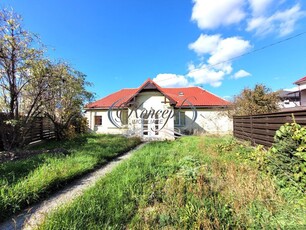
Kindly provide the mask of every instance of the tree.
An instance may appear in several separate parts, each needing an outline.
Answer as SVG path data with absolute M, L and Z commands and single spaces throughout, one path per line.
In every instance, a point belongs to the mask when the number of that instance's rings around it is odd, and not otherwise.
M 239 95 L 234 98 L 234 115 L 251 115 L 258 114 L 275 112 L 279 110 L 279 106 L 278 105 L 279 99 L 278 92 L 271 92 L 273 91 L 265 86 L 266 85 L 260 84 L 256 84 L 253 90 L 248 88 L 243 89 Z
M 32 118 L 38 115 L 42 104 L 40 103 L 43 90 L 45 89 L 40 87 L 45 85 L 44 80 L 44 76 L 33 72 L 33 66 L 37 64 L 41 58 L 43 53 L 42 49 L 33 47 L 39 47 L 40 42 L 38 38 L 31 33 L 23 29 L 21 23 L 23 19 L 12 11 L 4 10 L 0 10 L 0 94 L 1 100 L 0 104 L 1 108 L 1 112 L 5 112 L 8 116 L 6 122 L 2 123 L 3 127 L 0 127 L 7 132 L 2 132 L 1 137 L 6 148 L 16 147 L 23 144 L 25 133 L 27 131 L 26 127 L 29 127 L 28 123 L 32 121 Z M 31 88 L 36 90 L 29 91 L 30 87 Z
M 41 43 L 35 35 L 23 29 L 21 22 L 22 18 L 11 10 L 0 10 L 0 112 L 4 113 L 2 117 L 4 121 L 0 121 L 0 135 L 5 149 L 9 149 L 24 146 L 27 134 L 30 130 L 37 116 L 45 115 L 49 117 L 54 124 L 57 138 L 61 139 L 65 137 L 65 133 L 71 123 L 76 117 L 80 119 L 83 106 L 93 95 L 85 89 L 89 83 L 85 81 L 85 75 L 71 68 L 67 63 L 59 62 L 55 64 L 51 61 L 45 58 Z
M 61 62 L 49 66 L 52 77 L 50 79 L 50 87 L 48 91 L 48 100 L 46 100 L 44 105 L 44 109 L 46 116 L 50 118 L 53 123 L 55 127 L 56 138 L 61 139 L 65 138 L 65 134 L 69 128 L 70 124 L 81 117 L 81 112 L 84 105 L 92 99 L 93 94 L 86 90 L 86 86 L 91 85 L 85 79 L 85 75 L 80 72 L 75 70 L 66 63 Z

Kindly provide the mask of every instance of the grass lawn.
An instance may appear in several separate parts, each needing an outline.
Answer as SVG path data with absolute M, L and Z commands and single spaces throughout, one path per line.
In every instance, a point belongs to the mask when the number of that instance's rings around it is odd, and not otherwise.
M 257 170 L 257 166 L 247 159 L 253 149 L 237 143 L 230 137 L 221 138 L 215 137 L 186 137 L 173 142 L 155 142 L 151 143 L 135 153 L 132 158 L 123 163 L 73 202 L 59 209 L 48 217 L 40 229 L 180 229 L 273 229 L 300 229 L 306 226 L 305 212 L 306 203 L 304 194 L 293 188 L 281 189 L 276 186 L 274 179 Z
M 114 135 L 99 135 L 90 134 L 80 136 L 72 140 L 66 141 L 51 141 L 34 147 L 31 149 L 53 149 L 61 147 L 69 151 L 69 154 L 55 153 L 45 153 L 33 156 L 23 160 L 19 160 L 0 164 L 0 221 L 2 221 L 23 208 L 40 200 L 47 196 L 52 192 L 57 190 L 71 180 L 83 174 L 92 170 L 96 167 L 105 163 L 118 155 L 131 149 L 140 143 L 139 138 L 126 138 L 122 136 Z

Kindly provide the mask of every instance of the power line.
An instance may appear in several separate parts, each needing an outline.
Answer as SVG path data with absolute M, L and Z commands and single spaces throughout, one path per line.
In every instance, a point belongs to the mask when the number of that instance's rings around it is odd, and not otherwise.
M 305 34 L 306 34 L 306 31 L 300 33 L 284 39 L 267 45 L 261 47 L 245 53 L 234 57 L 224 61 L 219 62 L 219 63 L 207 65 L 203 67 L 196 69 L 192 70 L 185 74 L 183 75 L 188 75 L 186 74 L 191 73 L 199 71 L 204 69 L 208 69 L 212 67 L 218 66 L 218 65 L 232 61 L 241 57 L 243 57 L 254 53 L 257 52 L 261 51 L 274 46 L 288 41 L 296 38 Z M 171 77 L 169 78 L 160 80 L 159 82 L 169 80 L 175 77 Z

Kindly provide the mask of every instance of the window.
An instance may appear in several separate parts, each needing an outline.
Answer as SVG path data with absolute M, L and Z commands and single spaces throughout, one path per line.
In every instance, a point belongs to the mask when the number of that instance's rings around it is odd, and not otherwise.
M 159 121 L 158 114 L 155 114 L 155 123 L 154 121 L 155 125 L 155 135 L 159 135 L 159 130 L 158 132 L 159 128 Z
M 177 110 L 175 112 L 174 121 L 174 125 L 177 126 L 185 126 L 185 112 L 184 112 Z
M 122 111 L 121 112 L 121 119 L 120 117 L 122 125 L 127 125 L 128 123 L 128 110 L 124 110 Z
M 101 126 L 102 124 L 102 116 L 95 116 L 95 126 Z
M 142 115 L 142 131 L 144 136 L 148 136 L 149 134 L 149 123 L 148 119 L 149 117 L 146 113 Z

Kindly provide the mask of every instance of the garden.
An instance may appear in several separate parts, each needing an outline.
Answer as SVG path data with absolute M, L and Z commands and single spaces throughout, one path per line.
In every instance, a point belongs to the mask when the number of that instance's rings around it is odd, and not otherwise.
M 286 168 L 288 176 L 284 177 L 278 166 L 278 173 L 275 169 L 275 163 L 283 164 L 277 153 L 271 158 L 272 154 L 280 143 L 277 138 L 287 135 L 291 128 L 282 128 L 287 130 L 278 132 L 275 147 L 268 151 L 259 146 L 255 148 L 240 142 L 229 136 L 225 137 L 213 136 L 195 136 L 185 137 L 175 141 L 153 142 L 136 152 L 133 157 L 120 165 L 113 171 L 73 202 L 62 207 L 48 216 L 40 229 L 139 229 L 163 228 L 168 229 L 278 229 L 300 229 L 306 226 L 305 218 L 306 202 L 304 187 L 305 173 L 300 177 L 291 178 L 291 174 L 296 166 L 291 169 Z M 300 159 L 305 166 L 305 159 Z M 287 127 L 292 127 L 288 123 Z M 279 153 L 283 150 L 279 148 Z
M 305 214 L 306 210 L 305 181 L 305 128 L 295 123 L 283 125 L 276 133 L 274 146 L 267 150 L 261 146 L 253 147 L 230 136 L 188 136 L 172 141 L 151 142 L 133 154 L 131 158 L 125 161 L 74 200 L 48 214 L 39 229 L 150 229 L 155 228 L 178 229 L 257 229 L 261 228 L 286 229 L 300 229 L 306 226 Z M 23 209 L 45 199 L 77 178 L 102 166 L 119 155 L 137 146 L 141 141 L 137 138 L 131 138 L 115 135 L 82 134 L 70 140 L 54 140 L 25 148 L 30 151 L 39 151 L 41 153 L 22 159 L 0 163 L 0 212 L 1 222 L 19 212 Z M 57 150 L 59 145 L 61 151 L 51 151 Z

